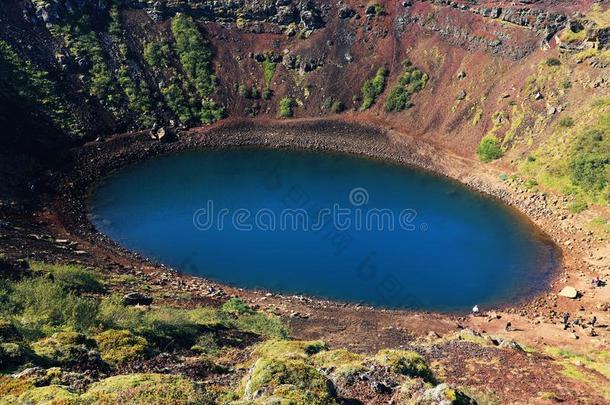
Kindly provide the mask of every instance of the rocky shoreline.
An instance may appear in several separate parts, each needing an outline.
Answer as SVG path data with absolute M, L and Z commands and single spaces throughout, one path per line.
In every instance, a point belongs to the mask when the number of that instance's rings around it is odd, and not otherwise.
M 456 180 L 465 185 L 502 201 L 530 219 L 551 240 L 563 247 L 561 271 L 557 271 L 547 291 L 501 308 L 495 308 L 504 318 L 521 317 L 531 323 L 559 323 L 565 302 L 558 303 L 556 291 L 578 269 L 587 250 L 587 239 L 578 240 L 574 237 L 575 229 L 566 210 L 567 202 L 558 197 L 524 191 L 518 181 L 503 174 L 500 170 L 461 157 L 395 131 L 343 120 L 261 121 L 228 120 L 209 127 L 174 133 L 171 129 L 162 140 L 155 139 L 147 132 L 119 135 L 100 142 L 92 142 L 67 152 L 62 170 L 51 173 L 42 181 L 50 185 L 45 202 L 46 209 L 39 216 L 63 254 L 115 273 L 135 275 L 158 291 L 168 290 L 188 293 L 190 297 L 180 305 L 191 306 L 203 301 L 220 302 L 231 296 L 239 296 L 257 308 L 271 308 L 300 329 L 300 337 L 311 338 L 324 337 L 329 343 L 348 344 L 355 350 L 366 351 L 385 346 L 396 346 L 417 336 L 431 332 L 441 333 L 477 324 L 478 320 L 458 314 L 425 313 L 406 310 L 389 310 L 308 297 L 239 289 L 201 278 L 179 273 L 122 248 L 96 231 L 87 218 L 88 194 L 103 177 L 128 164 L 162 154 L 200 148 L 251 147 L 294 148 L 353 154 L 421 168 Z M 323 330 L 334 319 L 350 320 L 355 325 L 373 320 L 380 328 L 385 328 L 376 342 L 367 341 L 355 342 L 348 326 L 340 332 Z M 573 306 L 576 301 L 566 303 Z

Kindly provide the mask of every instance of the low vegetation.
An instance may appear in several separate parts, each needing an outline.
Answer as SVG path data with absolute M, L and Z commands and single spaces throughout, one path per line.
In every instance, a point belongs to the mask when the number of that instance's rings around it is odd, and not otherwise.
M 363 98 L 362 103 L 360 109 L 365 110 L 371 107 L 375 102 L 378 96 L 382 94 L 385 89 L 388 70 L 384 67 L 380 67 L 377 71 L 374 77 L 366 81 L 365 82 L 362 88 L 362 94 Z
M 390 379 L 407 388 L 399 392 L 406 400 L 421 401 L 431 396 L 449 399 L 465 395 L 444 385 L 434 387 L 436 380 L 424 359 L 415 352 L 399 350 L 383 350 L 372 356 L 357 354 L 344 349 L 331 350 L 323 341 L 290 341 L 288 328 L 277 317 L 254 309 L 240 298 L 230 298 L 220 307 L 205 307 L 182 309 L 166 305 L 137 307 L 125 305 L 121 296 L 109 293 L 105 287 L 110 281 L 101 279 L 102 273 L 89 268 L 73 265 L 32 262 L 30 271 L 19 281 L 3 281 L 0 297 L 0 372 L 17 374 L 0 376 L 0 395 L 5 403 L 42 403 L 52 401 L 69 404 L 114 403 L 146 404 L 151 403 L 260 403 L 335 404 L 344 403 L 337 387 L 351 387 L 354 381 L 364 378 Z M 222 376 L 202 383 L 207 374 Z M 15 373 L 33 366 L 38 367 L 23 374 Z M 225 383 L 236 376 L 234 385 Z M 154 365 L 165 364 L 163 370 Z
M 294 114 L 294 102 L 293 98 L 285 97 L 280 100 L 279 105 L 279 109 L 278 116 L 281 118 L 289 118 L 293 116 Z
M 385 109 L 389 112 L 396 112 L 401 111 L 412 106 L 410 99 L 411 95 L 420 91 L 424 88 L 428 80 L 428 75 L 412 65 L 408 60 L 403 62 L 404 69 L 402 74 L 398 77 L 398 81 L 396 85 L 391 91 L 386 102 Z
M 486 163 L 490 162 L 503 156 L 503 151 L 499 140 L 496 136 L 492 135 L 487 135 L 483 137 L 478 147 L 476 152 L 480 160 Z
M 13 102 L 18 103 L 25 108 L 48 117 L 55 127 L 75 136 L 82 135 L 77 118 L 70 111 L 68 104 L 60 97 L 57 87 L 48 77 L 47 73 L 37 67 L 32 63 L 19 57 L 9 44 L 0 39 L 0 88 L 3 94 L 10 98 Z

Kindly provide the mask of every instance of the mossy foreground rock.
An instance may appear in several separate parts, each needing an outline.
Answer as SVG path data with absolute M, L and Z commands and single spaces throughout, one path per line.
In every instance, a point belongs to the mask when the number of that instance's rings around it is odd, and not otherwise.
M 389 367 L 395 373 L 411 377 L 420 377 L 429 382 L 433 382 L 434 378 L 431 371 L 422 356 L 415 352 L 400 350 L 386 349 L 379 351 L 375 358 L 376 361 L 382 365 Z
M 206 403 L 203 395 L 204 391 L 189 380 L 180 376 L 156 374 L 131 374 L 127 375 L 120 375 L 111 377 L 94 384 L 80 397 L 81 403 L 110 404 L 196 404 Z
M 95 350 L 95 342 L 82 334 L 74 332 L 58 332 L 47 338 L 42 339 L 32 344 L 32 348 L 37 356 L 38 356 L 45 362 L 52 365 L 77 365 L 81 364 L 90 367 L 95 364 L 100 363 L 99 353 Z
M 267 402 L 282 402 L 304 404 L 335 404 L 335 391 L 332 382 L 318 370 L 300 360 L 284 360 L 261 358 L 256 363 L 244 380 L 244 399 L 248 401 Z
M 148 341 L 144 338 L 136 335 L 127 330 L 116 330 L 112 329 L 102 332 L 94 337 L 103 360 L 114 365 L 119 365 L 129 361 L 143 358 L 149 349 Z

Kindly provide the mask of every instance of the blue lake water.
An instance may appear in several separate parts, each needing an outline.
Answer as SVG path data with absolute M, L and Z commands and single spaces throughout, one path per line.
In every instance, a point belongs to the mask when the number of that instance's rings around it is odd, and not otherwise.
M 295 293 L 393 308 L 406 308 L 442 311 L 462 311 L 478 304 L 481 308 L 514 303 L 543 289 L 560 258 L 553 245 L 512 209 L 450 180 L 423 171 L 350 156 L 299 151 L 255 149 L 230 149 L 188 152 L 155 158 L 128 167 L 109 177 L 96 189 L 91 198 L 90 216 L 97 229 L 125 247 L 184 272 L 245 288 L 261 288 L 275 292 Z

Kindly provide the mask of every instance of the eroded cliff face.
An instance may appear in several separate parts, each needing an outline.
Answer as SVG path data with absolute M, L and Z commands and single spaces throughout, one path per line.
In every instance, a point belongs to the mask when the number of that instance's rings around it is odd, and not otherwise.
M 559 113 L 579 105 L 580 101 L 608 94 L 608 4 L 570 1 L 382 1 L 376 2 L 312 0 L 218 1 L 187 1 L 23 0 L 0 4 L 0 36 L 3 46 L 3 105 L 20 105 L 21 120 L 31 114 L 40 118 L 19 127 L 19 138 L 7 133 L 5 143 L 18 143 L 24 139 L 46 140 L 40 128 L 54 128 L 51 132 L 89 138 L 128 130 L 205 125 L 228 116 L 261 117 L 293 116 L 297 118 L 342 114 L 352 119 L 379 122 L 413 136 L 424 137 L 464 155 L 473 156 L 483 135 L 495 136 L 509 156 L 521 159 L 543 142 Z M 428 77 L 423 86 L 414 86 L 405 72 L 405 61 Z M 30 94 L 22 94 L 16 85 L 34 75 Z M 4 109 L 2 123 L 10 126 L 17 109 Z M 385 70 L 376 87 L 369 82 L 381 68 Z M 550 58 L 560 58 L 559 65 L 545 63 Z M 388 99 L 393 107 L 399 97 L 401 108 L 388 108 Z

